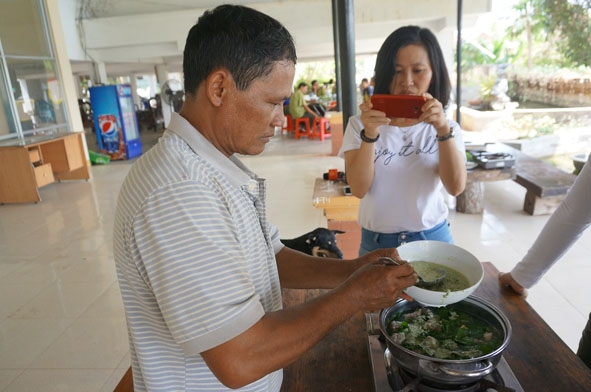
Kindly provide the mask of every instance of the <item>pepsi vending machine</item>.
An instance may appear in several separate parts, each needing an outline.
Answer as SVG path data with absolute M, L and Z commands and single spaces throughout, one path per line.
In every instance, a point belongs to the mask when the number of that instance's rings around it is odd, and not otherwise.
M 109 155 L 113 160 L 133 158 L 142 154 L 142 145 L 140 139 L 138 123 L 130 85 L 126 84 L 98 86 L 89 88 L 95 131 L 100 152 Z

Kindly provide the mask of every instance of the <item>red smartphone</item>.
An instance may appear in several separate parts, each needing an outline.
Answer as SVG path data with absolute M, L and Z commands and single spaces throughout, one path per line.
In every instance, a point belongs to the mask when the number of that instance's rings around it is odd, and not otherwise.
M 373 109 L 385 112 L 387 117 L 402 118 L 418 118 L 422 113 L 421 108 L 426 101 L 426 98 L 422 96 L 406 95 L 374 94 L 371 98 Z

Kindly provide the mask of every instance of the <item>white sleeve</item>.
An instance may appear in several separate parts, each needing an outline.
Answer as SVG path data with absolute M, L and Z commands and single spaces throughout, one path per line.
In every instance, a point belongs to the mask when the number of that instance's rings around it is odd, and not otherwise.
M 340 150 L 337 155 L 342 158 L 344 158 L 344 153 L 351 150 L 359 149 L 362 141 L 360 136 L 360 132 L 363 128 L 363 124 L 358 116 L 352 116 L 349 120 L 343 137 L 343 141 Z
M 516 265 L 511 272 L 514 279 L 522 286 L 528 288 L 537 283 L 542 277 L 563 255 L 578 239 L 591 223 L 591 204 L 588 196 L 591 191 L 591 164 L 587 161 L 566 197 L 548 220 L 532 246 L 527 253 L 523 260 Z

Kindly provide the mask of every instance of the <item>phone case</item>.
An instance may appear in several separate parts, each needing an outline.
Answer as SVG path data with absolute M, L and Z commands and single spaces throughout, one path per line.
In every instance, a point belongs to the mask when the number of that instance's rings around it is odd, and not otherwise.
M 426 98 L 422 96 L 404 95 L 374 94 L 371 98 L 373 109 L 382 111 L 386 113 L 387 117 L 402 118 L 419 118 L 422 112 L 421 108 L 426 101 Z

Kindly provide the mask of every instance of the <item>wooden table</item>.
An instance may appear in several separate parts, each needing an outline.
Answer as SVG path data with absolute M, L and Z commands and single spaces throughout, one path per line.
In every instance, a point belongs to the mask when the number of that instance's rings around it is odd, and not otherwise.
M 499 285 L 497 279 L 498 271 L 490 262 L 484 262 L 485 278 L 474 294 L 496 305 L 509 319 L 512 326 L 512 336 L 510 342 L 503 355 L 525 391 L 591 391 L 591 371 L 550 328 L 522 297 Z M 372 373 L 369 356 L 365 317 L 361 316 L 349 320 L 329 334 L 306 354 L 284 369 L 284 380 L 281 392 L 309 392 L 313 391 L 334 392 L 369 392 L 374 390 Z M 322 293 L 322 290 L 293 290 L 283 289 L 285 307 L 297 305 Z M 129 392 L 133 391 L 130 369 L 114 392 Z
M 345 258 L 355 258 L 358 254 L 361 237 L 361 228 L 357 222 L 360 199 L 351 195 L 347 197 L 344 193 L 345 183 L 340 181 L 331 181 L 320 178 L 316 178 L 314 186 L 312 203 L 314 207 L 322 209 L 327 220 L 327 228 L 331 230 L 337 230 L 343 232 L 337 235 L 338 246 Z
M 343 188 L 347 185 L 339 181 L 330 181 L 320 178 L 316 178 L 315 181 L 313 195 L 313 205 L 317 208 L 322 208 L 328 221 L 357 221 L 360 199 L 354 196 L 345 196 Z M 482 213 L 484 201 L 484 182 L 514 179 L 516 175 L 516 169 L 514 165 L 512 168 L 489 169 L 476 168 L 468 170 L 465 190 L 456 199 L 456 211 L 464 213 Z
M 510 320 L 513 332 L 511 340 L 503 355 L 525 391 L 591 391 L 591 371 L 549 327 L 522 297 L 499 285 L 497 280 L 498 270 L 490 263 L 484 262 L 485 278 L 474 295 L 478 296 L 496 305 Z M 368 350 L 368 343 L 364 318 L 360 317 L 349 320 L 330 334 L 310 351 L 285 369 L 282 392 L 311 391 L 337 392 L 347 391 L 364 392 L 373 390 L 373 379 Z M 294 290 L 284 290 L 284 301 L 289 307 L 299 303 L 304 299 L 318 295 L 318 291 L 312 290 L 299 294 Z
M 327 220 L 346 221 L 357 221 L 357 217 L 360 199 L 354 196 L 345 196 L 344 191 L 345 183 L 340 181 L 331 181 L 320 178 L 315 179 L 313 194 L 313 203 L 314 207 L 323 209 Z

